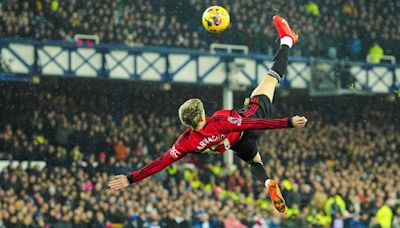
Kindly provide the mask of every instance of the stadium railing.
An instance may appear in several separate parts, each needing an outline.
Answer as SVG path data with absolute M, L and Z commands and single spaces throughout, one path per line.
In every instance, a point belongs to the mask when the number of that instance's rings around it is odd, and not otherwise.
M 246 54 L 240 53 L 213 53 L 201 50 L 146 46 L 142 47 L 130 47 L 123 45 L 98 44 L 91 47 L 71 42 L 57 41 L 43 41 L 12 39 L 1 39 L 0 43 L 2 66 L 1 80 L 12 80 L 15 75 L 24 77 L 39 76 L 53 76 L 84 77 L 155 81 L 226 85 L 233 81 L 229 78 L 234 77 L 236 83 L 241 86 L 255 86 L 268 71 L 273 61 L 273 56 L 250 53 Z M 344 67 L 354 81 L 353 85 L 371 93 L 389 93 L 399 90 L 400 82 L 400 65 L 387 63 L 375 64 L 363 62 L 352 62 L 341 60 L 334 61 L 317 59 L 318 64 L 326 64 L 328 70 L 335 70 L 335 66 Z M 289 59 L 288 71 L 284 82 L 280 86 L 296 89 L 309 89 L 315 78 L 313 74 L 316 60 L 312 58 L 294 57 Z M 229 67 L 237 63 L 241 63 L 234 71 Z M 340 73 L 333 77 L 343 77 Z

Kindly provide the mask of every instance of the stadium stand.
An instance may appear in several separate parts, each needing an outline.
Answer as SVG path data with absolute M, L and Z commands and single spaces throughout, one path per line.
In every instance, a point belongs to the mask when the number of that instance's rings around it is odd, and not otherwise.
M 397 44 L 400 40 L 400 30 L 398 26 L 400 2 L 395 0 L 356 1 L 350 0 L 281 1 L 273 0 L 262 2 L 255 0 L 239 1 L 241 0 L 219 1 L 231 12 L 232 20 L 232 27 L 225 32 L 210 38 L 200 25 L 201 11 L 213 3 L 209 1 L 194 0 L 190 1 L 182 0 L 178 1 L 172 0 L 153 1 L 137 0 L 133 1 L 121 0 L 114 1 L 78 0 L 69 1 L 49 0 L 24 1 L 12 0 L 2 1 L 2 16 L 0 20 L 0 36 L 27 38 L 33 38 L 39 40 L 71 40 L 76 33 L 95 34 L 99 36 L 101 42 L 123 43 L 129 45 L 150 45 L 208 49 L 211 42 L 229 43 L 249 46 L 251 51 L 272 54 L 272 47 L 271 42 L 275 40 L 276 34 L 270 19 L 274 14 L 280 14 L 289 18 L 301 35 L 301 41 L 295 54 L 303 56 L 311 56 L 336 57 L 359 60 L 364 60 L 372 47 L 377 43 L 383 50 L 385 55 L 393 55 L 399 58 L 400 51 Z
M 162 153 L 171 145 L 182 128 L 177 117 L 177 109 L 181 102 L 192 96 L 197 96 L 204 100 L 209 114 L 221 106 L 221 87 L 184 86 L 174 85 L 170 91 L 164 91 L 158 83 L 131 84 L 117 81 L 48 79 L 37 85 L 30 84 L 10 83 L 0 91 L 0 159 L 33 161 L 46 160 L 46 166 L 42 169 L 32 165 L 27 168 L 7 166 L 0 174 L 0 227 L 109 227 L 113 224 L 123 224 L 127 227 L 201 227 L 206 224 L 215 227 L 326 227 L 344 224 L 348 227 L 400 227 L 400 185 L 394 177 L 400 176 L 400 156 L 398 152 L 400 144 L 399 120 L 396 111 L 400 110 L 399 103 L 384 96 L 364 97 L 340 97 L 312 98 L 304 94 L 285 96 L 279 93 L 275 103 L 275 116 L 305 114 L 310 120 L 310 126 L 301 130 L 281 130 L 268 132 L 263 136 L 261 150 L 266 166 L 274 178 L 280 180 L 289 208 L 283 217 L 277 214 L 268 202 L 266 190 L 252 182 L 245 164 L 236 160 L 238 170 L 233 174 L 228 174 L 221 165 L 222 156 L 206 157 L 193 155 L 155 176 L 119 192 L 106 190 L 106 182 L 112 175 L 140 167 Z M 248 94 L 243 92 L 235 95 L 235 107 L 241 107 L 240 100 Z

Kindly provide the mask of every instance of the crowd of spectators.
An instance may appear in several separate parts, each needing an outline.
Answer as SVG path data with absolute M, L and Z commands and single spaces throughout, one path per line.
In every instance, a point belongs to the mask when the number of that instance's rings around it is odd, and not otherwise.
M 1 7 L 0 32 L 1 36 L 11 37 L 32 38 L 40 40 L 71 40 L 75 34 L 96 34 L 104 43 L 123 43 L 129 45 L 155 45 L 202 49 L 208 49 L 210 43 L 215 42 L 248 45 L 252 51 L 272 54 L 273 42 L 276 38 L 276 33 L 270 18 L 275 14 L 280 14 L 286 17 L 301 35 L 299 44 L 295 54 L 303 56 L 335 56 L 357 60 L 364 59 L 370 48 L 375 44 L 379 44 L 386 54 L 399 56 L 398 42 L 400 42 L 400 30 L 398 25 L 400 2 L 396 0 L 376 0 L 372 1 L 336 0 L 327 1 L 319 0 L 290 0 L 286 1 L 278 0 L 261 1 L 257 0 L 222 0 L 217 2 L 205 0 L 165 0 L 155 1 L 137 0 L 133 1 L 123 0 L 109 0 L 105 1 L 87 0 L 73 0 L 69 1 L 51 0 L 4 0 Z M 222 34 L 216 35 L 209 34 L 202 28 L 201 19 L 202 12 L 209 6 L 215 4 L 221 5 L 227 8 L 230 13 L 232 22 L 230 28 Z
M 400 227 L 400 185 L 396 179 L 400 174 L 400 140 L 399 121 L 396 111 L 400 109 L 398 101 L 377 97 L 348 98 L 309 98 L 305 95 L 284 97 L 278 94 L 275 100 L 275 113 L 279 116 L 303 114 L 311 121 L 307 129 L 268 131 L 260 141 L 260 150 L 265 164 L 272 178 L 279 180 L 288 204 L 287 213 L 282 215 L 276 213 L 268 201 L 268 194 L 262 184 L 253 181 L 245 163 L 235 159 L 237 169 L 232 174 L 222 166 L 222 156 L 209 156 L 189 155 L 181 161 L 156 175 L 121 191 L 108 191 L 106 183 L 113 175 L 139 168 L 167 150 L 182 130 L 177 117 L 177 107 L 187 98 L 196 96 L 204 100 L 207 112 L 211 113 L 221 106 L 221 89 L 212 87 L 173 86 L 172 90 L 163 90 L 155 84 L 119 84 L 115 82 L 62 80 L 58 81 L 47 81 L 41 85 L 15 84 L 3 85 L 0 95 L 0 159 L 6 160 L 45 161 L 47 165 L 42 169 L 32 165 L 27 168 L 9 166 L 0 171 L 0 227 L 106 227 L 113 223 L 121 223 L 128 227 L 256 227 L 392 227 Z M 245 94 L 240 92 L 235 96 L 244 98 Z M 238 97 L 235 107 L 241 107 Z

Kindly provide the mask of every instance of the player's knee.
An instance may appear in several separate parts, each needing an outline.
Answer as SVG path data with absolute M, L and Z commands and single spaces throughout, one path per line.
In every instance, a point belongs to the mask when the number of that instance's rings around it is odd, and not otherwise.
M 272 76 L 270 75 L 266 75 L 263 80 L 256 88 L 253 92 L 252 91 L 251 97 L 258 95 L 266 95 L 272 102 L 274 95 L 275 89 L 278 83 L 278 80 Z
M 257 152 L 255 156 L 249 161 L 247 163 L 251 164 L 258 163 L 262 163 L 262 161 L 261 156 L 259 152 Z

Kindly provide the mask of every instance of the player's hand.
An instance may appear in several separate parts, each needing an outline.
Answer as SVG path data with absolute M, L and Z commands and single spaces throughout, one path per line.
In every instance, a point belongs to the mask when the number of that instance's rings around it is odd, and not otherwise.
M 110 188 L 116 190 L 126 187 L 129 185 L 129 182 L 126 175 L 118 175 L 108 182 L 109 189 Z
M 292 120 L 292 126 L 295 128 L 300 128 L 305 127 L 306 123 L 307 123 L 307 119 L 303 116 L 299 117 L 301 116 L 293 116 L 291 122 Z

